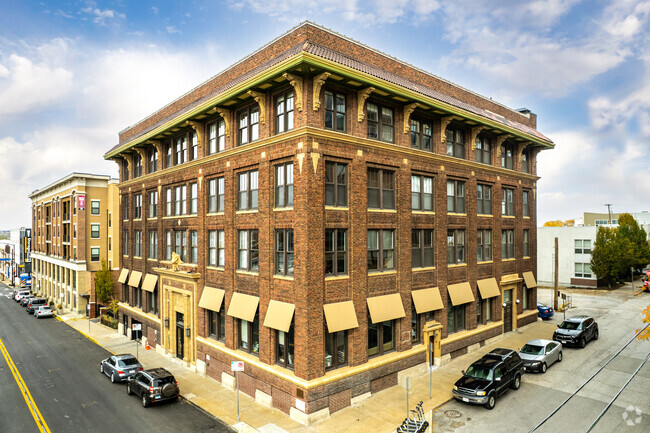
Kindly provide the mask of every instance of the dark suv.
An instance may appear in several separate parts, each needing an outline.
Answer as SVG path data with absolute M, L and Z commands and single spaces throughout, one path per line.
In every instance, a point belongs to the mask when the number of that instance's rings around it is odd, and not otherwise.
M 494 408 L 497 396 L 507 391 L 508 387 L 515 390 L 519 389 L 524 371 L 524 364 L 516 351 L 509 349 L 497 348 L 470 365 L 467 371 L 463 371 L 463 377 L 456 382 L 453 389 L 453 395 L 456 399 L 467 403 L 480 404 L 490 410 Z
M 141 371 L 132 376 L 127 379 L 126 390 L 128 395 L 137 394 L 141 399 L 143 407 L 148 407 L 151 403 L 177 399 L 179 395 L 179 386 L 173 375 L 167 370 L 163 368 L 156 368 L 154 369 Z
M 47 300 L 43 298 L 32 298 L 27 304 L 26 310 L 28 314 L 33 314 L 35 309 L 38 309 L 39 306 L 42 306 L 47 305 Z
M 564 345 L 577 345 L 583 349 L 586 345 L 589 340 L 597 340 L 599 335 L 598 326 L 597 322 L 592 317 L 584 315 L 580 315 L 566 319 L 559 325 L 557 330 L 553 333 L 553 340 L 558 341 Z

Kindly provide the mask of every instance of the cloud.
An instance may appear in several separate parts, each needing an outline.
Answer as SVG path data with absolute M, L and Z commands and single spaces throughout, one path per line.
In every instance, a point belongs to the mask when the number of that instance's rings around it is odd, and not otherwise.
M 153 5 L 150 9 L 152 10 L 155 15 L 158 15 L 159 11 L 158 7 L 154 6 Z
M 167 25 L 166 30 L 169 34 L 180 34 L 183 32 L 179 30 L 174 26 L 168 26 Z
M 105 26 L 107 21 L 116 18 L 126 19 L 125 14 L 116 12 L 116 11 L 110 9 L 106 9 L 102 10 L 94 6 L 94 2 L 93 5 L 81 9 L 80 13 L 90 16 L 93 22 L 98 25 Z

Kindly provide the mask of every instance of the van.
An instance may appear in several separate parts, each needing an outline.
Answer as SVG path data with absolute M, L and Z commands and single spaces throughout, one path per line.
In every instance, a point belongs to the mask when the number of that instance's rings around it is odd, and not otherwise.
M 26 310 L 28 314 L 33 314 L 34 310 L 41 306 L 47 305 L 47 300 L 43 298 L 32 298 L 28 303 Z

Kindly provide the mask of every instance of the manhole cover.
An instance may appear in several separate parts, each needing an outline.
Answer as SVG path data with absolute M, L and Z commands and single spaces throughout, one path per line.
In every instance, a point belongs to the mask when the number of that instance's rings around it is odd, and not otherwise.
M 447 410 L 443 413 L 448 417 L 451 418 L 457 418 L 461 417 L 461 413 L 459 411 L 455 410 Z

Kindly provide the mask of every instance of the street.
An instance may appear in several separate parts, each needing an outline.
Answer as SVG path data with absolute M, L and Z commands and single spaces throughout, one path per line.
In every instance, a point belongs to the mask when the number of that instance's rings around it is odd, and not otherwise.
M 498 399 L 494 410 L 490 411 L 481 407 L 451 401 L 436 410 L 434 414 L 434 432 L 470 432 L 474 431 L 529 432 L 577 389 L 634 336 L 636 330 L 642 327 L 640 311 L 650 303 L 650 295 L 633 296 L 630 286 L 611 292 L 578 290 L 568 292 L 575 307 L 566 312 L 567 317 L 581 314 L 592 315 L 599 324 L 600 336 L 598 340 L 589 342 L 584 349 L 565 347 L 563 362 L 552 365 L 545 374 L 533 373 L 523 375 L 521 388 L 517 391 L 510 390 Z M 574 432 L 585 432 L 642 362 L 650 351 L 650 342 L 635 340 L 586 386 L 561 409 L 536 431 L 543 432 L 569 431 Z M 594 428 L 593 432 L 650 432 L 650 399 L 647 394 L 650 387 L 650 363 L 646 363 Z M 538 300 L 552 306 L 552 290 L 539 289 Z M 551 322 L 558 324 L 563 320 L 563 313 L 557 311 Z M 467 366 L 480 356 L 467 357 Z M 551 334 L 538 337 L 552 339 Z
M 143 408 L 137 398 L 126 394 L 125 384 L 112 384 L 107 377 L 99 373 L 99 361 L 111 355 L 108 351 L 97 345 L 69 326 L 53 318 L 38 320 L 26 313 L 25 309 L 8 297 L 12 290 L 0 283 L 0 341 L 6 350 L 0 358 L 0 392 L 2 396 L 0 407 L 0 432 L 39 432 L 36 421 L 42 414 L 42 419 L 51 432 L 122 432 L 131 431 L 172 432 L 181 431 L 204 432 L 232 432 L 227 426 L 184 400 Z M 29 391 L 24 393 L 33 397 L 35 418 L 28 407 L 7 359 L 7 354 Z M 157 366 L 143 365 L 146 369 Z

